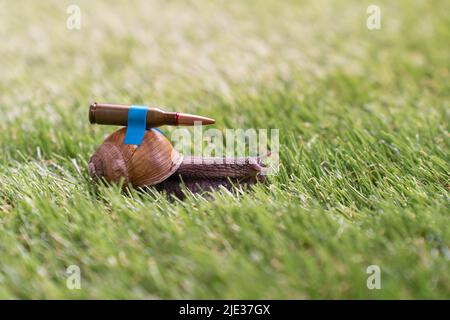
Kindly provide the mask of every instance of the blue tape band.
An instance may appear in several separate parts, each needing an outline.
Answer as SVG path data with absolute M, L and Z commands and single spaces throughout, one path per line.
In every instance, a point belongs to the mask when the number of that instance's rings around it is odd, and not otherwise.
M 164 132 L 158 128 L 152 128 L 152 130 L 156 131 L 162 134 L 163 136 L 164 134 Z
M 143 139 L 145 134 L 146 128 L 146 119 L 148 108 L 147 106 L 140 106 L 134 105 L 129 108 L 128 114 L 128 119 L 127 128 L 124 141 L 125 144 L 141 145 Z

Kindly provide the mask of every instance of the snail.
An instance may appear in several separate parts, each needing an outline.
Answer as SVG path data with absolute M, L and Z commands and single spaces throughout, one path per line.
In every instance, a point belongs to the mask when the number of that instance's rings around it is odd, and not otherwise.
M 139 188 L 153 187 L 160 191 L 165 191 L 183 199 L 183 186 L 195 193 L 216 189 L 222 186 L 228 189 L 232 189 L 233 185 L 248 185 L 264 179 L 260 174 L 264 166 L 260 157 L 233 158 L 185 156 L 175 150 L 170 142 L 160 131 L 152 128 L 156 126 L 166 124 L 179 125 L 172 117 L 166 118 L 162 117 L 160 123 L 154 123 L 145 132 L 140 146 L 125 143 L 127 127 L 121 128 L 109 135 L 91 157 L 88 164 L 89 174 L 96 181 L 102 179 L 109 183 L 123 183 L 124 188 L 130 187 Z M 111 119 L 104 120 L 98 111 L 102 110 L 103 114 L 111 118 L 111 112 L 105 112 L 100 104 L 93 104 L 90 108 L 90 121 L 96 123 L 109 124 Z M 202 119 L 207 123 L 213 123 L 212 119 L 186 114 L 179 114 L 174 117 L 184 125 L 194 124 L 189 119 Z M 125 124 L 126 111 L 129 107 L 121 105 L 123 115 L 116 117 L 122 119 L 114 123 Z M 108 104 L 106 108 L 114 109 L 115 105 Z M 158 113 L 165 114 L 162 110 L 156 109 Z M 147 114 L 147 121 L 149 113 L 154 111 L 150 108 Z

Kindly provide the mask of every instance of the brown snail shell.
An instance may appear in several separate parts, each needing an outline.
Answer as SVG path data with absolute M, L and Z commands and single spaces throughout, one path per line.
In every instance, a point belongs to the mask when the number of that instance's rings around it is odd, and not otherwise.
M 165 136 L 159 132 L 154 130 L 147 130 L 141 145 L 139 146 L 124 144 L 126 128 L 121 128 L 107 137 L 104 142 L 90 159 L 89 164 L 89 172 L 92 177 L 97 178 L 103 178 L 108 182 L 113 183 L 117 183 L 123 178 L 125 186 L 129 184 L 136 188 L 147 186 L 152 186 L 163 181 L 173 174 L 179 167 L 183 160 L 183 156 L 175 150 Z

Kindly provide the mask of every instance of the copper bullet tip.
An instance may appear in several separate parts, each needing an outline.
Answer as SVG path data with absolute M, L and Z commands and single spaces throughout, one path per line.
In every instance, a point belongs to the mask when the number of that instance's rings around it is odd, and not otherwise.
M 206 125 L 214 124 L 215 120 L 213 119 L 201 116 L 183 113 L 177 113 L 177 125 L 181 125 L 190 126 L 197 124 Z

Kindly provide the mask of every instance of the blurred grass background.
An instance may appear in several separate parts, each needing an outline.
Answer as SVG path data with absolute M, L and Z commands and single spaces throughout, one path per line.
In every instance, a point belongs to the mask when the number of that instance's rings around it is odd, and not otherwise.
M 0 1 L 0 298 L 450 298 L 449 259 L 449 100 L 450 4 L 446 1 L 162 1 Z M 96 194 L 87 174 L 87 160 L 113 127 L 89 125 L 86 108 L 92 101 L 160 105 L 170 109 L 215 117 L 218 129 L 247 127 L 280 129 L 282 170 L 266 185 L 259 185 L 250 192 L 215 192 L 212 197 L 190 196 L 185 202 L 170 201 L 160 193 L 122 195 L 117 188 L 102 188 Z M 366 28 L 366 8 L 372 3 L 381 6 L 382 30 L 371 31 Z M 382 290 L 368 290 L 366 268 L 373 263 L 381 267 Z M 66 29 L 67 7 L 72 3 L 81 7 L 81 30 Z M 74 264 L 81 267 L 81 290 L 67 289 L 65 269 Z

